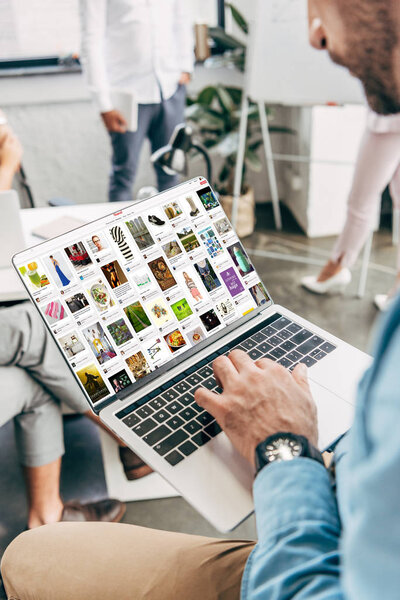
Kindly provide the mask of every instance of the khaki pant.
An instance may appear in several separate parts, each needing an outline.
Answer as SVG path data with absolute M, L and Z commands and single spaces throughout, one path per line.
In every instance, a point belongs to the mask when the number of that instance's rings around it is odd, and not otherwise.
M 21 534 L 10 544 L 3 557 L 1 568 L 4 583 L 9 599 L 28 600 L 233 600 L 240 598 L 240 585 L 246 561 L 255 544 L 248 541 L 230 541 L 155 530 L 126 524 L 98 523 L 60 523 L 46 526 Z

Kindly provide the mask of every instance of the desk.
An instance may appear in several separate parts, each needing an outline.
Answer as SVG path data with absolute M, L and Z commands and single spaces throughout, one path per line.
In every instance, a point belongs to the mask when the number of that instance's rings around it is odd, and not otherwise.
M 130 205 L 132 202 L 110 203 L 78 205 L 72 205 L 56 207 L 51 207 L 20 209 L 21 220 L 27 248 L 44 241 L 30 233 L 36 228 L 64 216 L 72 217 L 89 222 Z M 1 270 L 0 289 L 0 302 L 10 302 L 28 299 L 27 293 L 13 267 Z

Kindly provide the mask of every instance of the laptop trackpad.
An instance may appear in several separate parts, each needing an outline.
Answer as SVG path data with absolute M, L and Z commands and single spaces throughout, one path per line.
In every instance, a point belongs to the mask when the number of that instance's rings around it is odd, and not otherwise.
M 339 436 L 350 428 L 354 417 L 354 406 L 344 400 L 312 380 L 309 380 L 311 391 L 317 406 L 318 413 L 319 447 L 322 449 L 326 447 Z

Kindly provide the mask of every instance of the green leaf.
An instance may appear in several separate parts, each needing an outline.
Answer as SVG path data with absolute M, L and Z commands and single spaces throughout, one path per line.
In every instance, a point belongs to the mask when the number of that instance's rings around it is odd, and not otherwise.
M 220 86 L 217 86 L 216 91 L 218 99 L 220 103 L 222 109 L 227 113 L 231 113 L 234 109 L 234 105 L 231 97 L 224 87 Z
M 201 91 L 198 96 L 197 101 L 200 105 L 210 106 L 217 93 L 216 87 L 212 86 L 208 86 Z
M 233 18 L 236 23 L 242 31 L 246 34 L 248 34 L 249 30 L 248 23 L 242 14 L 233 4 L 229 2 L 225 2 L 225 6 L 229 8 L 230 8 L 232 15 Z
M 247 147 L 245 154 L 245 161 L 248 167 L 255 172 L 261 172 L 262 168 L 262 164 L 260 159 L 259 159 L 258 155 L 248 148 Z

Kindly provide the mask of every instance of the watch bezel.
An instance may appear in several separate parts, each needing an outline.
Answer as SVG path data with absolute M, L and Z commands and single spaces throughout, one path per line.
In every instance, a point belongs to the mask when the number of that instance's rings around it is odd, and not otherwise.
M 301 444 L 301 450 L 299 454 L 294 456 L 290 459 L 287 459 L 287 461 L 302 457 L 306 457 L 317 460 L 319 462 L 324 465 L 324 462 L 321 454 L 318 449 L 311 444 L 306 437 L 288 432 L 277 432 L 277 433 L 267 437 L 264 441 L 257 445 L 255 453 L 256 475 L 266 465 L 285 461 L 284 457 L 282 459 L 270 461 L 266 453 L 266 446 L 280 439 L 285 439 L 296 442 Z

